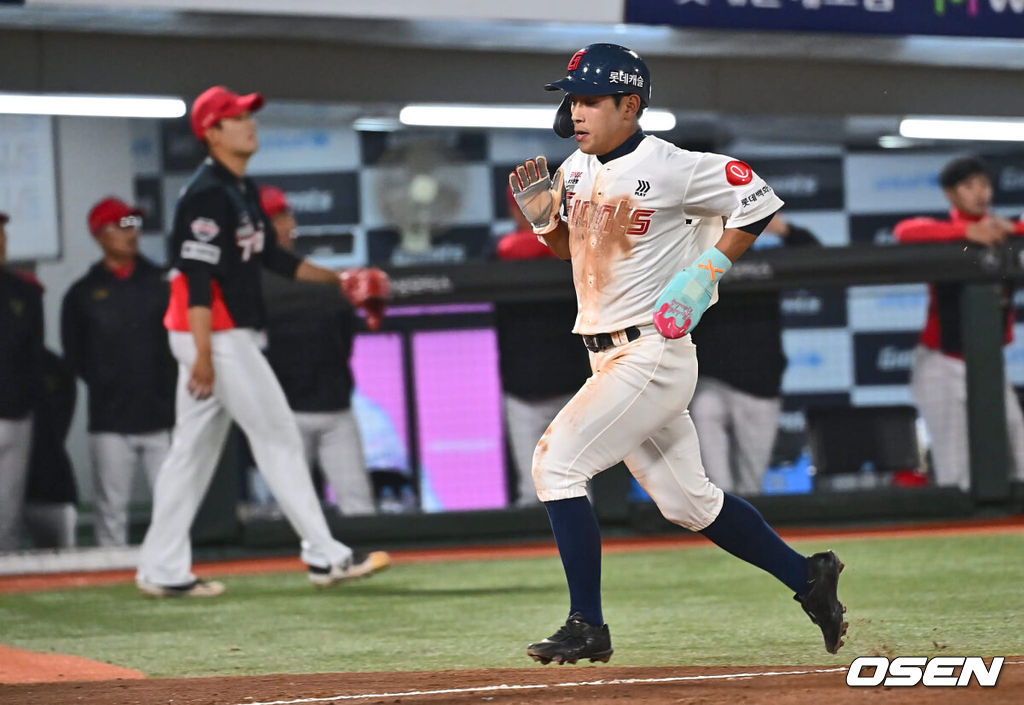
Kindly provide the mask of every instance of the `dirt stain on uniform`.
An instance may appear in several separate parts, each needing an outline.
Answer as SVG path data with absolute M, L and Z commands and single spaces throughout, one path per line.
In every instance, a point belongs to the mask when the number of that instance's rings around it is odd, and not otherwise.
M 589 201 L 580 201 L 578 196 L 574 199 L 569 220 L 570 242 L 576 246 L 572 248 L 574 268 L 574 280 L 580 304 L 581 321 L 584 325 L 597 319 L 601 294 L 612 280 L 614 264 L 631 256 L 633 244 L 628 233 L 635 204 L 629 196 L 607 197 L 603 192 L 602 180 L 599 176 L 594 183 Z

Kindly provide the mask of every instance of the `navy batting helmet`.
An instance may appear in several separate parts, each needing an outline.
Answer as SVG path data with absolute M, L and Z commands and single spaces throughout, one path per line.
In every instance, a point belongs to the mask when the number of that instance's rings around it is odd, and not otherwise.
M 546 90 L 563 90 L 565 94 L 556 114 L 554 130 L 560 137 L 570 137 L 573 133 L 570 99 L 570 95 L 615 95 L 636 94 L 640 97 L 642 106 L 646 107 L 650 103 L 651 91 L 650 73 L 645 63 L 636 52 L 620 45 L 605 43 L 587 45 L 575 53 L 567 65 L 567 75 L 563 78 L 545 85 Z

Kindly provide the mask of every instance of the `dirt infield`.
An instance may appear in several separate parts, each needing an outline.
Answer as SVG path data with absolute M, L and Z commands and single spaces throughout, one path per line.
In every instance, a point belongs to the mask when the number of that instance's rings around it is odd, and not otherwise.
M 613 666 L 535 667 L 470 671 L 348 673 L 180 679 L 146 679 L 142 673 L 74 657 L 26 652 L 0 646 L 0 705 L 289 705 L 303 703 L 368 703 L 414 705 L 440 703 L 493 703 L 504 705 L 549 702 L 567 705 L 615 703 L 729 705 L 764 703 L 783 705 L 843 705 L 868 702 L 903 703 L 924 702 L 1006 704 L 1024 703 L 1024 657 L 1007 657 L 997 687 L 941 688 L 852 688 L 845 684 L 845 668 L 796 666 L 622 668 Z M 1024 531 L 1024 516 L 1008 519 L 832 531 L 792 530 L 779 532 L 787 539 L 870 538 L 931 535 L 1012 533 Z M 554 555 L 554 546 L 546 542 L 513 546 L 467 547 L 393 553 L 396 564 Z M 55 589 L 132 581 L 131 570 L 84 574 L 0 577 L 0 593 Z M 197 573 L 220 576 L 303 570 L 296 558 L 274 558 L 198 565 Z M 677 535 L 668 537 L 605 540 L 606 552 L 670 549 L 706 544 L 701 536 Z
M 0 686 L 0 703 L 7 705 L 243 705 L 280 705 L 306 703 L 336 703 L 417 705 L 486 703 L 496 705 L 523 705 L 541 702 L 565 705 L 623 705 L 631 702 L 646 705 L 729 705 L 764 703 L 775 705 L 851 705 L 865 703 L 905 704 L 926 703 L 983 703 L 987 705 L 1016 705 L 1024 701 L 1024 661 L 1007 659 L 996 687 L 940 688 L 852 688 L 845 684 L 845 669 L 801 667 L 625 668 L 606 667 L 545 667 L 469 671 L 363 673 L 183 679 L 165 679 Z
M 0 683 L 30 683 L 60 681 L 92 681 L 122 679 L 141 679 L 146 677 L 144 673 L 134 670 L 70 655 L 39 653 L 17 649 L 0 644 Z

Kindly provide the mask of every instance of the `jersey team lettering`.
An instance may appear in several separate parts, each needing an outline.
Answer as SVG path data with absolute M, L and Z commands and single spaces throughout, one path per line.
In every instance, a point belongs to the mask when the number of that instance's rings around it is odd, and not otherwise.
M 248 261 L 254 253 L 259 253 L 263 251 L 265 242 L 265 235 L 264 230 L 254 228 L 251 223 L 247 222 L 236 230 L 236 242 L 242 250 L 242 261 Z
M 734 160 L 727 163 L 725 167 L 726 180 L 733 186 L 740 186 L 748 184 L 753 179 L 753 171 L 750 166 L 743 162 L 738 160 Z
M 571 203 L 569 215 L 569 227 L 574 228 L 582 228 L 589 232 L 596 232 L 604 234 L 611 232 L 615 223 L 621 222 L 619 214 L 625 202 L 620 202 L 617 206 L 606 203 L 594 203 L 588 200 L 575 199 L 573 192 L 567 192 L 567 198 Z M 629 209 L 628 227 L 626 233 L 630 235 L 641 236 L 647 234 L 651 225 L 650 219 L 655 213 L 656 209 Z

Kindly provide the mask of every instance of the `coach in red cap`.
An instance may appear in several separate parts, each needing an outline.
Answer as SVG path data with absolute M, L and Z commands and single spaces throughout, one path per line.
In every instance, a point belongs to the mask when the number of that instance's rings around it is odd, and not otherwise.
M 152 520 L 142 545 L 136 583 L 144 594 L 156 597 L 214 597 L 225 590 L 221 583 L 202 581 L 193 574 L 189 530 L 222 451 L 232 419 L 244 430 L 256 462 L 283 512 L 302 541 L 302 553 L 312 584 L 326 586 L 374 572 L 389 564 L 387 553 L 360 553 L 332 538 L 311 480 L 296 422 L 281 388 L 259 347 L 266 318 L 262 295 L 261 272 L 264 267 L 284 277 L 339 287 L 338 274 L 299 258 L 279 246 L 271 223 L 261 207 L 257 185 L 245 175 L 249 161 L 259 148 L 254 114 L 264 103 L 259 94 L 239 95 L 220 85 L 202 92 L 192 105 L 191 124 L 195 137 L 207 145 L 209 156 L 191 178 L 176 204 L 169 251 L 174 269 L 170 303 L 164 320 L 179 373 L 174 441 L 155 487 Z
M 139 254 L 139 237 L 143 211 L 113 196 L 97 201 L 87 216 L 88 229 L 102 251 L 102 258 L 75 282 L 64 297 L 61 316 L 62 343 L 67 362 L 88 387 L 88 425 L 95 494 L 94 532 L 98 546 L 124 546 L 129 539 L 128 508 L 134 474 L 140 464 L 151 488 L 170 445 L 175 385 L 175 369 L 161 321 L 170 294 L 164 271 Z

